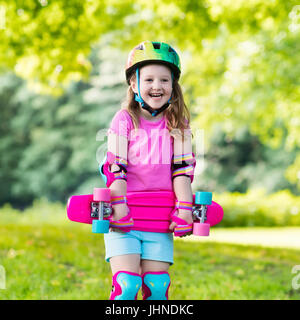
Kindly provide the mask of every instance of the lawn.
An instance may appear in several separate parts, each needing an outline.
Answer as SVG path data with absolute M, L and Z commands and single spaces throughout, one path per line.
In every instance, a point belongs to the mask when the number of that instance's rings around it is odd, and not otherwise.
M 104 261 L 104 255 L 103 236 L 92 234 L 89 226 L 66 221 L 61 212 L 58 219 L 45 219 L 45 215 L 37 219 L 37 213 L 20 216 L 13 210 L 8 214 L 8 209 L 0 213 L 0 265 L 5 271 L 5 289 L 0 289 L 0 299 L 18 300 L 23 299 L 107 299 L 111 286 L 111 276 L 109 264 Z M 300 300 L 300 289 L 292 289 L 292 279 L 296 276 L 292 272 L 292 268 L 296 265 L 300 265 L 300 251 L 295 249 L 271 248 L 247 245 L 227 244 L 219 242 L 187 241 L 176 239 L 175 244 L 175 264 L 170 268 L 171 284 L 169 297 L 174 300 L 227 299 L 287 299 Z

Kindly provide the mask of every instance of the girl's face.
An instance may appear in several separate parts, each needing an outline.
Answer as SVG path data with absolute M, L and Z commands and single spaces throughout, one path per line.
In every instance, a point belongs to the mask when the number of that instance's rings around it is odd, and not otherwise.
M 171 72 L 169 68 L 163 65 L 157 64 L 152 64 L 144 66 L 140 70 L 140 92 L 142 97 L 144 101 L 154 109 L 158 109 L 164 105 L 170 99 L 172 92 L 172 77 Z M 132 84 L 132 88 L 135 93 L 138 93 L 138 89 L 137 82 L 133 80 Z

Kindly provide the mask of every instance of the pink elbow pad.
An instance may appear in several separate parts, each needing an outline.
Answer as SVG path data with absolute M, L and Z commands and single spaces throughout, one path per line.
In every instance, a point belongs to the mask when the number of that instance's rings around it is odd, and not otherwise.
M 107 187 L 111 187 L 110 186 L 114 181 L 118 179 L 122 179 L 127 181 L 127 160 L 115 155 L 111 152 L 107 152 L 107 154 L 104 160 L 99 166 L 100 173 Z M 116 164 L 119 168 L 119 170 L 112 172 L 111 172 L 110 168 L 112 164 Z
M 173 179 L 178 176 L 188 176 L 191 178 L 191 182 L 193 182 L 194 176 L 194 172 L 196 164 L 195 156 L 194 153 L 187 153 L 189 154 L 176 155 L 173 156 L 172 165 L 172 179 Z

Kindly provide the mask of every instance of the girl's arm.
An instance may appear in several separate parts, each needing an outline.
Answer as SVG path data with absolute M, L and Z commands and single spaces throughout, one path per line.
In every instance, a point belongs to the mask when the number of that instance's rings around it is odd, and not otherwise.
M 108 134 L 108 151 L 124 159 L 128 159 L 127 158 L 128 141 L 126 137 L 122 136 L 112 133 Z M 122 179 L 116 179 L 110 186 L 111 193 L 111 197 L 123 196 L 127 194 L 127 182 Z M 127 204 L 122 203 L 117 205 L 113 207 L 114 214 L 113 215 L 113 220 L 118 220 L 127 215 Z M 110 168 L 112 172 L 120 169 L 118 165 L 114 164 Z
M 187 202 L 193 202 L 193 195 L 191 185 L 191 178 L 187 176 L 178 176 L 173 179 L 173 189 L 176 196 L 177 200 Z M 192 140 L 190 134 L 185 134 L 183 138 L 182 135 L 178 135 L 174 136 L 174 156 L 185 154 L 192 154 Z M 193 222 L 191 211 L 186 210 L 182 209 L 178 209 L 178 217 L 185 220 L 189 224 Z M 177 223 L 172 222 L 169 229 L 173 230 Z

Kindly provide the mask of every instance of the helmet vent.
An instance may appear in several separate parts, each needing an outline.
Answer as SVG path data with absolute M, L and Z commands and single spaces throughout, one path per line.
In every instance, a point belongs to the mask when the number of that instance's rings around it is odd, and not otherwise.
M 153 42 L 153 45 L 154 49 L 160 49 L 161 45 L 160 43 Z

